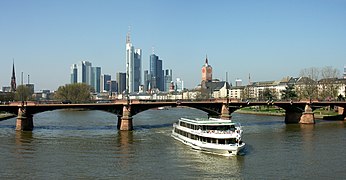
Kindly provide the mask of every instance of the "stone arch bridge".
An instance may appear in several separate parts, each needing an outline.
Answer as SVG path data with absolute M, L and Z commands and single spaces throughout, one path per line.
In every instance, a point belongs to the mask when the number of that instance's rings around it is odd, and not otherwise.
M 198 100 L 190 101 L 192 100 L 162 101 L 140 100 L 132 100 L 128 101 L 124 100 L 115 101 L 111 103 L 94 103 L 72 104 L 53 103 L 53 104 L 48 103 L 28 102 L 13 102 L 7 105 L 0 105 L 0 112 L 7 112 L 17 115 L 16 130 L 31 131 L 33 130 L 33 115 L 41 112 L 62 109 L 77 109 L 100 110 L 109 112 L 118 115 L 118 129 L 123 130 L 133 130 L 133 116 L 143 111 L 164 106 L 169 106 L 174 107 L 181 106 L 190 107 L 207 112 L 209 117 L 219 117 L 223 119 L 230 119 L 233 112 L 244 107 L 264 105 L 273 105 L 285 109 L 285 123 L 298 123 L 313 124 L 315 123 L 313 110 L 327 106 L 336 106 L 346 108 L 346 102 L 332 102 L 288 101 L 271 102 L 267 101 L 251 102 L 227 101 L 227 99 L 214 99 L 212 100 Z M 346 113 L 344 110 L 341 115 L 344 119 L 346 117 Z

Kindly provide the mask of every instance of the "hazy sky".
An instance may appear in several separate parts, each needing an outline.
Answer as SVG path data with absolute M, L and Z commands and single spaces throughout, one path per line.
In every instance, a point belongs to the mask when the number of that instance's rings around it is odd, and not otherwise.
M 243 79 L 243 84 L 247 84 L 249 72 L 253 81 L 278 80 L 285 76 L 297 77 L 302 68 L 331 66 L 338 69 L 342 72 L 346 61 L 346 0 L 227 0 L 223 1 L 191 0 L 133 0 L 129 1 L 103 0 L 18 0 L 0 0 L 0 86 L 9 86 L 10 82 L 13 58 L 15 62 L 17 78 L 17 84 L 21 84 L 20 75 L 24 71 L 25 84 L 29 73 L 31 83 L 35 83 L 35 90 L 47 89 L 56 90 L 59 86 L 70 82 L 70 65 L 85 59 L 92 62 L 93 66 L 100 66 L 104 74 L 111 74 L 114 79 L 116 72 L 125 72 L 125 45 L 126 33 L 131 25 L 131 40 L 135 48 L 141 48 L 143 52 L 142 69 L 149 69 L 149 56 L 152 52 L 152 47 L 155 47 L 155 52 L 163 61 L 164 69 L 173 69 L 174 78 L 179 77 L 183 79 L 187 88 L 192 88 L 201 82 L 201 68 L 204 63 L 206 54 L 214 71 L 213 78 L 225 80 L 226 71 L 231 82 L 238 78 Z

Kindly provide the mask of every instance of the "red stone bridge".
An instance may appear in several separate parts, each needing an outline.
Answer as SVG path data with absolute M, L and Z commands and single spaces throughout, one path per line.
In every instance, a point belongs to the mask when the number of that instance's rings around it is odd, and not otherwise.
M 346 108 L 346 102 L 337 102 L 293 101 L 281 101 L 277 102 L 261 101 L 256 102 L 242 101 L 227 101 L 227 99 L 213 99 L 211 100 L 188 100 L 166 101 L 138 100 L 132 100 L 128 101 L 124 100 L 120 100 L 109 103 L 94 103 L 72 104 L 55 103 L 51 104 L 50 103 L 28 102 L 13 102 L 8 105 L 0 105 L 0 112 L 8 112 L 17 115 L 16 130 L 31 131 L 33 130 L 33 115 L 41 112 L 62 109 L 77 109 L 100 110 L 109 112 L 118 115 L 118 129 L 123 130 L 133 130 L 133 116 L 143 111 L 154 108 L 165 106 L 175 107 L 180 106 L 190 107 L 207 112 L 209 117 L 219 117 L 225 119 L 230 119 L 233 112 L 244 107 L 266 105 L 273 105 L 285 109 L 285 123 L 297 123 L 314 124 L 315 122 L 313 110 L 327 106 L 336 106 Z M 346 117 L 346 112 L 344 111 L 341 115 L 343 119 Z

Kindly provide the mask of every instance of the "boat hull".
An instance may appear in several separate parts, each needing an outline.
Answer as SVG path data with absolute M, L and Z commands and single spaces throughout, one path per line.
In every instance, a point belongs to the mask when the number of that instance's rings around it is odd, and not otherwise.
M 210 153 L 226 156 L 234 156 L 238 154 L 245 146 L 245 143 L 239 144 L 241 145 L 235 144 L 220 145 L 208 143 L 190 139 L 173 132 L 172 135 L 173 138 L 185 144 L 190 146 L 194 149 L 199 150 Z

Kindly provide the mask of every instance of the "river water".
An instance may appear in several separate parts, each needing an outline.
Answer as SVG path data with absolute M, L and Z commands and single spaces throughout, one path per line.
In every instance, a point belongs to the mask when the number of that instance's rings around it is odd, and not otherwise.
M 30 132 L 21 132 L 15 131 L 15 118 L 10 119 L 0 122 L 0 179 L 215 179 L 346 179 L 346 173 L 346 133 L 345 122 L 335 121 L 319 121 L 314 125 L 285 125 L 283 117 L 248 115 L 233 113 L 232 120 L 242 123 L 244 131 L 243 141 L 247 144 L 244 154 L 240 156 L 228 157 L 204 153 L 191 148 L 171 138 L 172 123 L 176 122 L 179 117 L 207 117 L 203 111 L 185 108 L 173 108 L 168 110 L 149 110 L 134 116 L 134 131 L 128 132 L 121 132 L 116 129 L 117 116 L 101 111 L 74 111 L 62 110 L 46 112 L 34 115 L 34 130 Z

